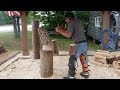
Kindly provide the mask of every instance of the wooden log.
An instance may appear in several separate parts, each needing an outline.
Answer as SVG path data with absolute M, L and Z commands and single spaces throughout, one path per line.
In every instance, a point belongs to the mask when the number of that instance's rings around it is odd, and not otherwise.
M 110 53 L 99 52 L 95 52 L 95 54 L 100 55 L 105 57 L 109 57 Z
M 114 60 L 115 61 L 118 59 L 116 57 L 112 57 L 110 58 L 106 58 L 108 64 L 112 64 Z
M 106 57 L 104 56 L 98 55 L 100 54 L 96 54 L 93 56 L 97 59 L 106 59 Z
M 95 57 L 94 61 L 104 64 L 108 64 L 107 63 L 106 59 L 96 59 Z
M 120 54 L 116 54 L 116 57 L 119 61 L 120 59 Z
M 47 45 L 43 45 L 42 48 L 42 50 L 52 50 L 52 45 L 48 44 Z
M 39 53 L 40 49 L 40 44 L 39 40 L 40 42 L 38 32 L 39 25 L 39 21 L 33 21 L 32 26 L 32 42 L 33 46 L 32 44 L 33 48 L 33 59 L 40 59 L 40 51 Z
M 40 61 L 40 69 L 41 77 L 45 78 L 50 77 L 53 75 L 53 51 L 51 50 L 41 50 L 40 53 L 41 58 Z
M 112 63 L 113 67 L 118 68 L 120 68 L 120 60 L 119 62 L 117 61 L 113 61 L 113 65 Z
M 97 52 L 99 52 L 110 53 L 109 51 L 103 50 L 97 50 Z
M 106 58 L 108 64 L 112 64 L 113 62 L 113 61 L 117 60 L 116 55 L 114 53 L 110 53 Z
M 57 42 L 56 40 L 52 40 L 52 49 L 54 54 L 59 54 Z
M 74 44 L 70 44 L 69 47 L 69 55 L 75 55 L 75 53 L 76 45 Z

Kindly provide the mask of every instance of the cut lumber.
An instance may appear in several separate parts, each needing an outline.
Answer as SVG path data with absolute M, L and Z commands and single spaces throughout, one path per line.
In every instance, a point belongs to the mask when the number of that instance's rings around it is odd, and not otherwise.
M 20 51 L 19 51 L 15 53 L 9 57 L 5 60 L 3 60 L 5 61 L 1 63 L 0 67 L 0 71 L 1 71 L 12 63 L 19 59 L 19 55 Z

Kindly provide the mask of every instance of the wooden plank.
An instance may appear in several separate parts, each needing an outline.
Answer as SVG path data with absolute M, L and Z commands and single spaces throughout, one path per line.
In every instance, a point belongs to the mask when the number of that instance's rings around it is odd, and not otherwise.
M 20 52 L 21 51 L 17 52 L 12 55 L 3 61 L 0 65 L 0 71 L 1 71 L 8 66 L 15 61 L 19 59 L 19 55 L 18 55 Z M 17 55 L 17 56 L 16 57 L 16 55 Z
M 5 59 L 4 58 L 1 62 L 0 60 L 0 65 L 12 58 L 16 56 L 16 55 L 20 53 L 20 51 L 18 51 L 9 56 Z

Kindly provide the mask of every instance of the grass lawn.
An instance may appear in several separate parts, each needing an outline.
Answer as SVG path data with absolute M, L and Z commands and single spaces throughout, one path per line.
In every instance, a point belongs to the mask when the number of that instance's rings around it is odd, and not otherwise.
M 5 49 L 9 51 L 10 50 L 22 50 L 22 42 L 21 35 L 19 38 L 15 38 L 14 35 L 14 33 L 12 32 L 0 32 L 0 43 L 2 43 L 4 45 Z M 69 44 L 72 44 L 73 43 L 72 39 L 65 38 L 64 36 L 58 35 L 50 35 L 51 38 L 56 39 L 57 39 L 58 47 L 60 50 L 68 50 Z M 92 40 L 88 39 L 88 49 L 91 50 L 95 50 L 100 49 L 100 45 L 96 44 L 93 43 Z M 32 32 L 30 31 L 28 31 L 28 46 L 29 50 L 32 50 Z

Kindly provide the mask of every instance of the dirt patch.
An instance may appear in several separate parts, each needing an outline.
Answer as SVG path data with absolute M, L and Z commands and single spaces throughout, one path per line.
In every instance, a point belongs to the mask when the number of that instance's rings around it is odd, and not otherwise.
M 0 72 L 0 79 L 61 79 L 66 76 L 67 76 L 68 68 L 68 62 L 69 56 L 67 55 L 65 56 L 54 56 L 53 59 L 53 76 L 48 78 L 42 78 L 40 75 L 40 59 L 35 60 L 31 58 L 27 59 L 23 59 L 21 58 L 13 63 L 12 63 L 6 68 Z M 89 79 L 120 79 L 120 76 L 117 72 L 116 74 L 116 69 L 109 67 L 98 65 L 97 65 L 93 63 L 94 57 L 95 56 L 88 56 L 89 59 L 90 69 L 91 70 Z M 83 79 L 85 78 L 81 77 L 79 73 L 82 71 L 81 66 L 81 64 L 79 60 L 78 61 L 78 65 L 76 73 L 77 73 L 76 78 L 79 79 Z M 62 52 L 64 51 L 60 52 L 60 54 L 68 54 L 68 52 Z M 32 57 L 32 52 L 30 54 Z

